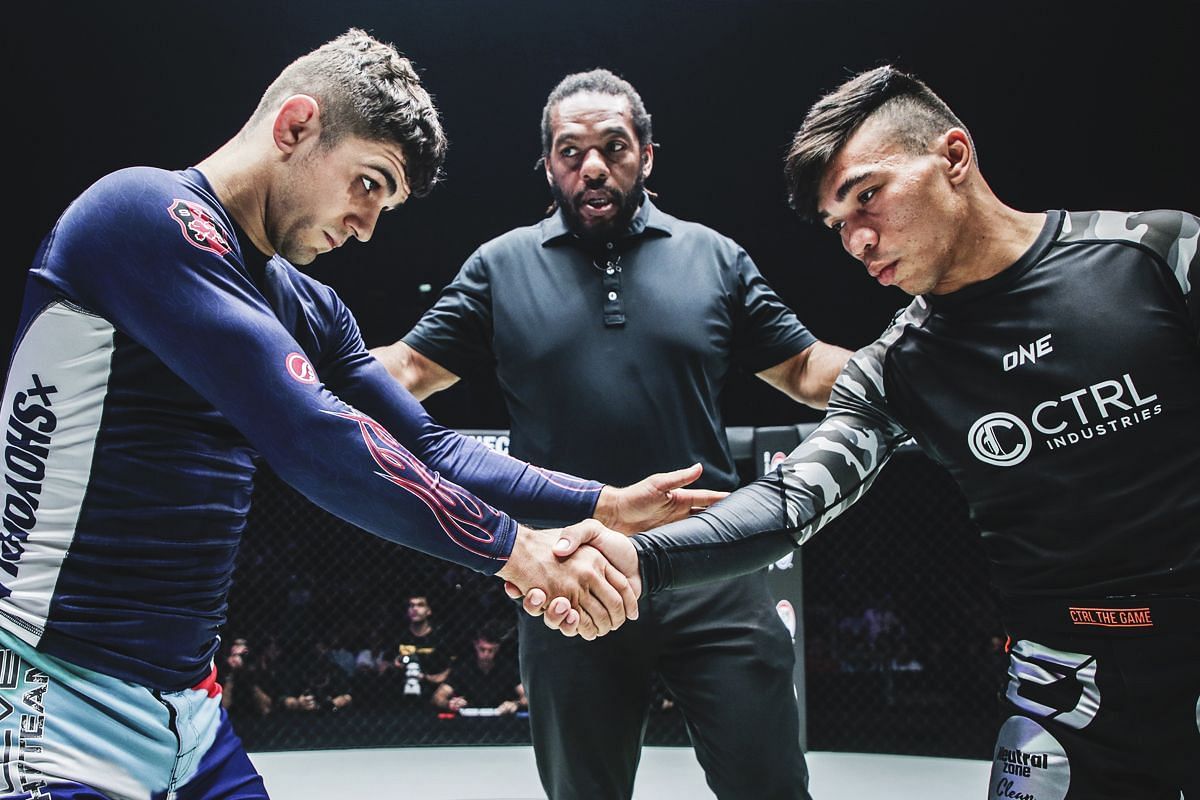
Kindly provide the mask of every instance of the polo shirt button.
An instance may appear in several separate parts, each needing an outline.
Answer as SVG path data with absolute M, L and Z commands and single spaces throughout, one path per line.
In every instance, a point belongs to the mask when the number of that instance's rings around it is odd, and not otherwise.
M 613 249 L 614 246 L 612 242 L 607 242 L 606 244 L 606 248 L 610 250 Z
M 617 293 L 614 291 L 610 291 L 607 296 L 609 301 L 615 301 L 617 298 Z

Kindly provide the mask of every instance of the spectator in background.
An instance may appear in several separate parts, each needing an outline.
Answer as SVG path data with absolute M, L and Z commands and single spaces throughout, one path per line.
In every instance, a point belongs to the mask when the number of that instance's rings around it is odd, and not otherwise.
M 392 660 L 387 643 L 388 635 L 383 625 L 376 625 L 370 631 L 363 647 L 358 650 L 355 657 L 355 673 L 360 676 L 377 676 L 388 670 L 392 664 Z
M 265 638 L 263 648 L 252 648 L 249 638 L 238 637 L 229 640 L 229 644 L 223 647 L 217 662 L 217 678 L 222 690 L 221 705 L 232 716 L 267 716 L 273 710 L 276 685 L 273 662 L 278 653 L 278 648 L 273 638 Z
M 278 699 L 278 707 L 285 711 L 308 712 L 335 712 L 350 706 L 352 699 L 349 679 L 330 656 L 330 650 L 325 640 L 318 637 L 306 648 L 298 662 L 294 665 L 287 683 L 287 692 Z
M 356 667 L 356 655 L 346 644 L 346 636 L 340 632 L 336 631 L 330 634 L 330 645 L 329 658 L 334 663 L 348 676 L 353 675 Z
M 525 692 L 516 667 L 512 660 L 502 656 L 504 634 L 497 623 L 493 622 L 481 628 L 474 638 L 472 655 L 457 660 L 447 681 L 441 684 L 433 694 L 433 704 L 440 709 L 455 711 L 467 708 L 494 709 L 498 715 L 511 715 L 527 707 Z
M 406 703 L 419 701 L 422 706 L 428 705 L 437 687 L 447 680 L 450 670 L 449 648 L 444 636 L 436 629 L 431 620 L 433 612 L 428 597 L 423 594 L 413 594 L 408 597 L 406 610 L 407 626 L 395 647 L 393 659 L 393 680 L 399 684 L 398 699 Z
M 867 606 L 862 613 L 863 632 L 872 648 L 878 648 L 882 640 L 889 641 L 902 638 L 905 632 L 902 624 L 894 609 L 894 601 L 890 592 L 886 592 L 881 595 L 876 603 Z

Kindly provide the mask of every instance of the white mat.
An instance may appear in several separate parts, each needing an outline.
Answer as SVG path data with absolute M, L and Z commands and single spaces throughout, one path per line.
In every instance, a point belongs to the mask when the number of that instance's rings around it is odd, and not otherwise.
M 530 747 L 430 747 L 420 748 L 331 750 L 250 754 L 274 800 L 307 800 L 320 797 L 377 797 L 410 800 L 545 800 Z M 968 760 L 848 753 L 812 752 L 807 754 L 814 800 L 862 800 L 919 797 L 923 800 L 971 800 L 985 797 L 991 762 Z M 710 800 L 713 796 L 689 747 L 646 747 L 644 752 L 634 790 L 634 800 Z

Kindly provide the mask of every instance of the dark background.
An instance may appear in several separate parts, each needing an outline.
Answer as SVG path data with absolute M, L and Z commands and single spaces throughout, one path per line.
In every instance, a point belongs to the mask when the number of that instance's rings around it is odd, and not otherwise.
M 1198 212 L 1194 133 L 1196 5 L 1186 2 L 1099 3 L 786 2 L 779 0 L 617 0 L 589 5 L 541 0 L 381 0 L 377 2 L 207 3 L 45 3 L 26 6 L 23 24 L 5 25 L 8 228 L 14 239 L 0 285 L 0 349 L 11 349 L 24 274 L 39 242 L 65 204 L 104 172 L 137 163 L 182 169 L 213 151 L 239 128 L 267 84 L 288 61 L 354 25 L 392 42 L 413 59 L 440 108 L 451 143 L 445 185 L 383 220 L 371 245 L 354 244 L 311 265 L 310 272 L 337 289 L 356 313 L 369 347 L 402 336 L 476 245 L 514 226 L 536 222 L 549 199 L 543 177 L 535 169 L 541 106 L 550 88 L 567 72 L 607 65 L 637 86 L 652 114 L 660 149 L 650 184 L 665 211 L 711 225 L 742 243 L 783 297 L 819 337 L 854 348 L 872 341 L 906 299 L 899 291 L 876 286 L 828 234 L 797 221 L 785 206 L 780 165 L 783 151 L 810 103 L 854 72 L 889 61 L 918 74 L 946 99 L 974 133 L 985 175 L 1002 198 L 1022 210 L 1175 207 Z M 725 399 L 729 425 L 769 425 L 811 420 L 816 413 L 791 403 L 758 381 L 737 380 Z M 430 408 L 446 425 L 504 428 L 504 410 L 485 381 L 474 381 L 431 399 Z

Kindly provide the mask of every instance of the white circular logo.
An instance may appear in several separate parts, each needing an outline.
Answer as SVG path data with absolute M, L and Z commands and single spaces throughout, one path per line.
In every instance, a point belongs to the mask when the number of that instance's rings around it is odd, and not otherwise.
M 299 382 L 307 384 L 312 384 L 316 383 L 318 379 L 315 371 L 307 359 L 300 353 L 295 352 L 288 354 L 286 360 L 286 367 L 291 377 Z
M 997 466 L 1008 467 L 1021 463 L 1028 455 L 1032 447 L 1031 433 L 1023 421 L 1014 415 L 1006 412 L 993 412 L 982 417 L 973 424 L 968 434 L 968 444 L 971 451 L 980 461 Z

